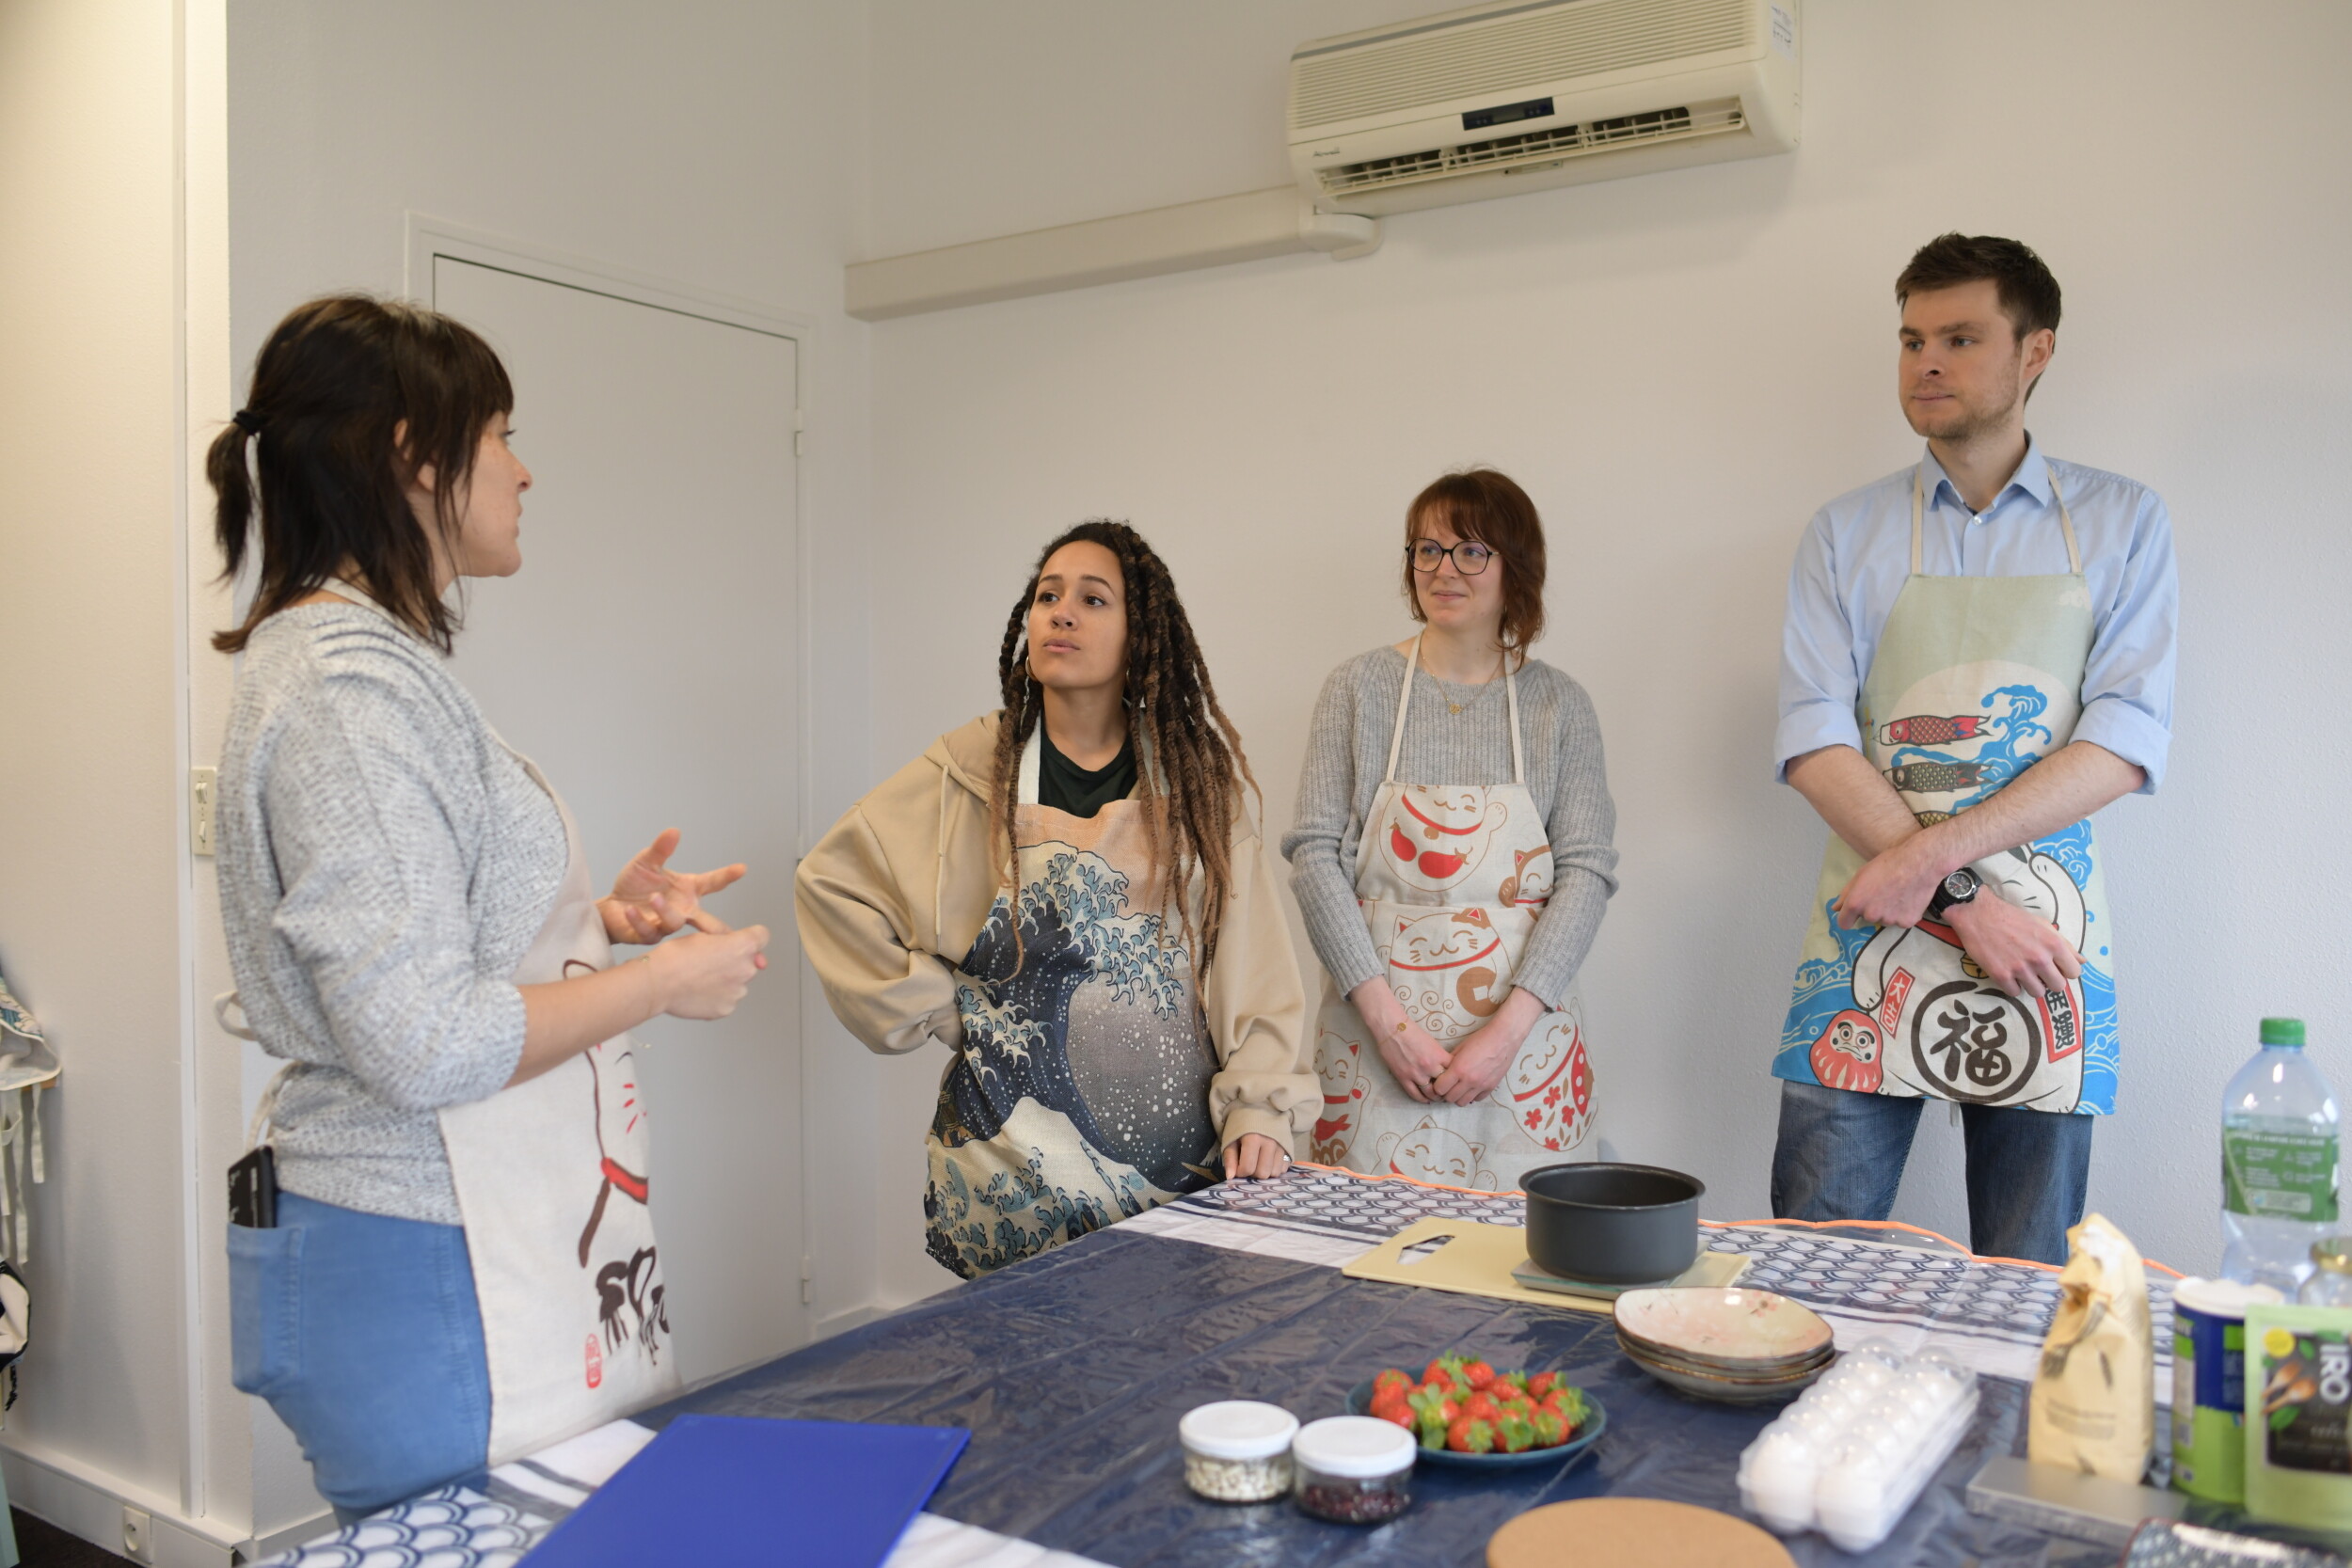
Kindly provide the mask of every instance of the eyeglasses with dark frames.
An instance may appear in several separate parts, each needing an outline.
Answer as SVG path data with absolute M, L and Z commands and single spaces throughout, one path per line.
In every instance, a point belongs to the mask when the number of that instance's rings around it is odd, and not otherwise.
M 1498 553 L 1483 543 L 1475 540 L 1460 541 L 1451 546 L 1440 546 L 1433 540 L 1424 538 L 1415 542 L 1406 552 L 1413 570 L 1425 574 L 1435 573 L 1450 557 L 1456 571 L 1465 576 L 1481 575 Z

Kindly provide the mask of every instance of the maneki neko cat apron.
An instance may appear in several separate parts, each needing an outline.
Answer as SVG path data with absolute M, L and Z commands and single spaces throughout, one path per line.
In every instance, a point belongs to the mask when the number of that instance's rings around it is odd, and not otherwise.
M 1208 1112 L 1209 1082 L 1219 1065 L 1196 990 L 1190 949 L 1169 924 L 1138 800 L 1109 801 L 1089 819 L 1039 804 L 1041 752 L 1035 736 L 1025 749 L 1017 777 L 1015 887 L 997 898 L 969 953 L 955 969 L 963 1042 L 944 1077 L 928 1142 L 927 1244 L 931 1257 L 965 1278 L 976 1277 L 1208 1185 L 1219 1178 L 1219 1134 Z
M 1359 844 L 1356 885 L 1360 909 L 1392 990 L 1413 1022 L 1449 1050 L 1498 1011 L 1552 889 L 1553 866 L 1545 819 L 1525 784 L 1515 673 L 1505 672 L 1514 776 L 1508 784 L 1403 784 L 1394 780 L 1418 663 L 1418 637 L 1407 659 L 1386 770 Z M 1581 1002 L 1575 990 L 1534 1024 L 1500 1085 L 1471 1106 L 1415 1101 L 1397 1084 L 1361 1016 L 1327 972 L 1314 1052 L 1325 1104 L 1311 1139 L 1316 1162 L 1487 1191 L 1514 1189 L 1525 1169 L 1568 1158 L 1591 1132 L 1595 1110 L 1594 1077 L 1581 1030 Z
M 1838 928 L 1830 909 L 1864 861 L 1834 833 L 1825 853 L 1773 1075 L 1840 1089 L 2060 1113 L 2112 1114 L 2119 1064 L 2111 931 L 2100 863 L 2089 821 L 1974 863 L 1984 890 L 2053 923 L 2082 958 L 2082 976 L 2058 990 L 2017 999 L 1996 989 L 1966 955 L 1950 927 L 1929 919 L 1915 927 Z M 1911 572 L 1890 612 L 1857 709 L 1865 753 L 1925 826 L 1982 802 L 2072 738 L 2095 625 L 2075 534 L 2054 469 L 2049 476 L 2072 569 L 2063 576 L 1931 577 L 1921 574 L 1923 478 L 1914 473 Z
M 437 1113 L 469 1254 L 492 1391 L 487 1465 L 495 1466 L 655 1402 L 679 1386 L 648 1203 L 649 1134 L 628 1038 L 608 1040 L 524 1083 Z M 548 983 L 609 967 L 612 958 L 575 821 L 562 800 L 532 761 L 507 748 L 557 807 L 564 828 L 568 861 L 553 907 L 511 978 L 517 985 Z M 262 1141 L 281 1085 L 303 1065 L 290 1062 L 274 1078 L 255 1113 L 251 1142 Z M 251 1040 L 251 1029 L 229 1022 L 232 991 L 214 1004 L 224 1030 Z M 358 592 L 339 583 L 335 592 L 358 599 Z
M 621 1035 L 483 1101 L 441 1109 L 438 1117 L 465 1227 L 485 1334 L 492 1400 L 489 1462 L 493 1466 L 656 1402 L 679 1386 L 649 1205 L 649 1132 L 630 1038 Z M 611 967 L 612 956 L 576 824 L 562 800 L 533 764 L 508 748 L 563 816 L 569 860 L 553 909 L 511 978 L 518 985 L 547 983 Z

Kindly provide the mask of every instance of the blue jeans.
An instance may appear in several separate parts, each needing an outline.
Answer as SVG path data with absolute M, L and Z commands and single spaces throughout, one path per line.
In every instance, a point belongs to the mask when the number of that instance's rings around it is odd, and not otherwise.
M 2084 1212 L 2094 1117 L 1965 1104 L 1962 1106 L 1971 1250 L 1981 1256 L 2014 1258 L 2063 1265 L 2066 1260 L 2066 1231 Z M 1884 1220 L 1891 1212 L 1925 1100 L 1856 1092 L 1783 1080 L 1779 1128 L 1771 1178 L 1771 1200 L 1775 1216 L 1810 1221 Z
M 282 1193 L 275 1228 L 229 1227 L 233 1383 L 240 1390 L 265 1399 L 300 1441 L 319 1491 L 346 1521 L 451 1481 L 481 1481 L 486 1465 L 490 1398 L 485 1349 L 463 1228 L 366 1213 Z

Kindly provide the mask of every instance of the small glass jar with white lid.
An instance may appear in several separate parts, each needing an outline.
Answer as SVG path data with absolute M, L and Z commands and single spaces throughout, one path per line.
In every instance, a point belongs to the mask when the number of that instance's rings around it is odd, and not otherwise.
M 1373 1418 L 1349 1416 L 1325 1418 L 1307 1424 L 1298 1433 L 1292 1449 L 1295 1474 L 1295 1500 L 1310 1515 L 1338 1523 L 1383 1523 L 1404 1512 L 1410 1502 L 1410 1477 L 1419 1447 L 1410 1432 L 1391 1422 Z
M 1279 1497 L 1291 1489 L 1294 1477 L 1290 1448 L 1300 1428 L 1296 1417 L 1274 1404 L 1247 1401 L 1224 1401 L 1198 1406 L 1180 1419 L 1179 1435 L 1184 1451 L 1185 1482 L 1195 1494 L 1214 1501 L 1240 1503 L 1264 1502 Z

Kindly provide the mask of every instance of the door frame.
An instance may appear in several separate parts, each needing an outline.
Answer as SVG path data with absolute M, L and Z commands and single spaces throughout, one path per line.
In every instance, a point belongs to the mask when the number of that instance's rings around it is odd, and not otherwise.
M 405 213 L 404 295 L 430 308 L 434 261 L 445 258 L 787 340 L 794 343 L 794 525 L 796 701 L 793 770 L 797 793 L 793 869 L 814 840 L 814 584 L 810 530 L 806 525 L 809 459 L 803 436 L 809 409 L 810 360 L 817 333 L 814 318 L 774 306 L 444 220 L 410 210 Z M 799 1319 L 803 1344 L 815 1341 L 818 1324 L 808 1284 L 815 1238 L 812 1227 L 813 1180 L 809 1120 L 815 1110 L 810 1079 L 808 1003 L 813 976 L 796 954 L 797 999 L 792 1014 L 798 1034 L 799 1121 L 803 1300 L 787 1305 Z

